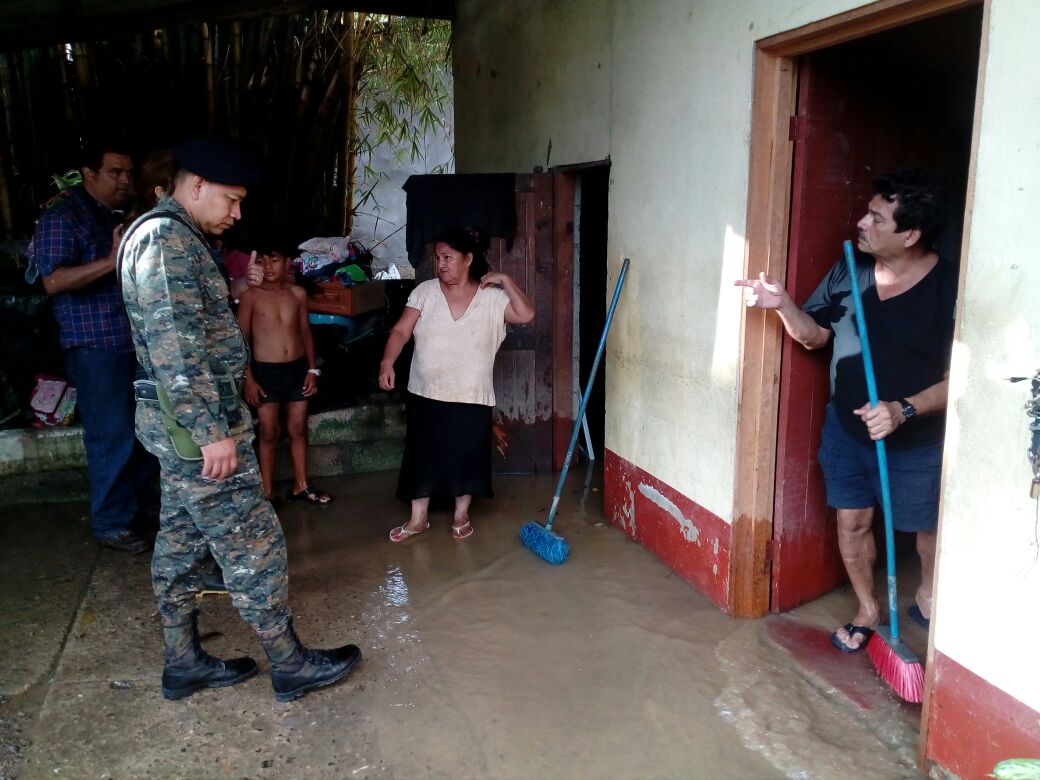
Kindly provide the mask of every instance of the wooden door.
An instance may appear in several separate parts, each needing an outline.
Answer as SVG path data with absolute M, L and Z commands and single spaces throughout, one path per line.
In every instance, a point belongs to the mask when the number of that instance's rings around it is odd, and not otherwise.
M 511 247 L 502 239 L 493 239 L 488 258 L 491 267 L 511 275 L 534 302 L 536 311 L 535 321 L 524 326 L 511 326 L 495 362 L 494 381 L 497 402 L 493 418 L 493 470 L 500 474 L 551 473 L 554 465 L 554 436 L 559 437 L 555 429 L 566 427 L 570 417 L 570 303 L 563 297 L 556 301 L 555 291 L 571 278 L 570 256 L 556 259 L 557 245 L 567 248 L 567 241 L 555 234 L 566 231 L 566 222 L 557 223 L 570 217 L 565 203 L 557 204 L 561 188 L 566 196 L 567 187 L 559 173 L 517 174 L 516 183 L 517 232 Z M 557 382 L 569 391 L 553 395 Z
M 963 211 L 978 46 L 978 8 L 941 17 L 803 56 L 799 61 L 797 112 L 790 125 L 794 146 L 790 230 L 786 285 L 796 302 L 803 303 L 833 264 L 842 259 L 842 241 L 851 239 L 873 193 L 872 181 L 880 174 L 911 165 L 942 174 L 948 191 L 950 225 L 955 225 Z M 838 548 L 832 510 L 828 509 L 822 476 L 816 458 L 829 390 L 829 349 L 810 353 L 785 336 L 782 347 L 773 541 L 772 611 L 783 611 L 813 599 L 841 583 L 845 576 Z M 863 64 L 883 62 L 890 66 L 881 80 L 876 69 Z M 948 258 L 958 256 L 955 237 L 951 246 L 939 248 Z M 922 50 L 922 41 L 942 50 L 956 68 L 932 49 Z
M 809 352 L 785 335 L 782 346 L 773 547 L 772 610 L 784 612 L 829 590 L 842 581 L 844 572 L 821 474 L 816 458 L 825 407 L 829 396 L 828 350 Z M 796 302 L 805 301 L 841 253 L 841 242 L 850 235 L 854 222 L 845 171 L 848 136 L 840 130 L 839 104 L 825 74 L 818 74 L 811 55 L 800 62 L 798 112 L 791 125 L 794 144 L 791 222 L 786 287 Z
M 493 377 L 497 403 L 493 413 L 493 472 L 500 474 L 550 473 L 561 464 L 573 418 L 571 394 L 572 266 L 571 238 L 574 183 L 563 173 L 515 174 L 516 233 L 511 241 L 493 236 L 487 255 L 490 269 L 508 273 L 534 302 L 537 314 L 533 322 L 523 326 L 508 326 L 506 337 L 496 357 Z M 416 270 L 417 282 L 434 277 L 433 245 L 427 244 L 424 261 Z

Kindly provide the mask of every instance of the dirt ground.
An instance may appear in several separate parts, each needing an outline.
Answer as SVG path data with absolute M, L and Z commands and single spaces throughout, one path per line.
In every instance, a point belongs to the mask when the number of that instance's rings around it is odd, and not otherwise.
M 573 474 L 556 525 L 573 547 L 570 561 L 554 568 L 523 548 L 516 535 L 523 521 L 544 519 L 554 484 L 548 477 L 498 478 L 496 499 L 474 503 L 475 534 L 464 542 L 451 539 L 448 513 L 434 514 L 430 531 L 400 546 L 386 540 L 388 530 L 405 519 L 405 506 L 392 498 L 396 474 L 381 473 L 318 481 L 337 498 L 329 508 L 289 505 L 278 508 L 289 544 L 290 595 L 299 635 L 316 647 L 356 641 L 366 658 L 347 681 L 285 705 L 274 702 L 260 646 L 223 595 L 200 600 L 200 627 L 214 655 L 252 655 L 261 664 L 261 675 L 234 688 L 203 691 L 176 703 L 160 697 L 161 635 L 150 586 L 148 555 L 132 557 L 96 547 L 82 505 L 7 507 L 1 520 L 5 542 L 0 563 L 0 778 L 502 778 L 846 778 L 913 778 L 920 709 L 899 703 L 876 677 L 865 654 L 843 657 L 829 646 L 828 634 L 851 615 L 851 595 L 841 590 L 788 615 L 753 621 L 730 619 L 602 517 L 601 491 Z M 924 645 L 924 632 L 908 640 Z

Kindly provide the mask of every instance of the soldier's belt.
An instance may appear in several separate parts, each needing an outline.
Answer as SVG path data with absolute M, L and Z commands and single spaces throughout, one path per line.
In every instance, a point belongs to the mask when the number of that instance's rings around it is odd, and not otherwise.
M 169 397 L 162 385 L 152 380 L 138 379 L 133 382 L 135 398 L 138 402 L 158 403 L 162 415 L 164 426 L 170 438 L 177 456 L 184 460 L 195 461 L 202 460 L 201 448 L 192 438 L 189 430 L 176 420 Z M 240 389 L 238 383 L 229 377 L 218 377 L 217 382 L 221 407 L 227 418 L 229 428 L 241 424 Z
M 149 380 L 140 379 L 134 381 L 133 385 L 134 389 L 135 401 L 153 402 L 158 403 L 158 396 L 156 382 Z

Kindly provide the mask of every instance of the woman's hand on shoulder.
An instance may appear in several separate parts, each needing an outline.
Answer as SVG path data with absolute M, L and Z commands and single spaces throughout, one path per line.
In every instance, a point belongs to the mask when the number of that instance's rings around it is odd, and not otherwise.
M 505 273 L 492 271 L 485 274 L 481 279 L 479 283 L 480 288 L 484 288 L 492 286 L 504 287 L 507 281 L 511 281 L 511 278 Z
M 535 313 L 534 306 L 528 297 L 508 274 L 500 272 L 490 272 L 481 277 L 480 288 L 495 286 L 503 290 L 509 300 L 504 312 L 505 322 L 511 324 L 525 324 L 534 319 Z

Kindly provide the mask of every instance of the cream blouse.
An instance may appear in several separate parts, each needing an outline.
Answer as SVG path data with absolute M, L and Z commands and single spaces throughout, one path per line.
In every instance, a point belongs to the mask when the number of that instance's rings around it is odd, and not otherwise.
M 505 311 L 510 301 L 504 290 L 494 287 L 478 289 L 467 309 L 458 320 L 454 320 L 438 279 L 433 279 L 417 285 L 407 300 L 406 306 L 419 310 L 420 314 L 413 331 L 415 346 L 408 386 L 408 392 L 435 400 L 494 406 L 493 369 L 496 353 L 506 334 Z

